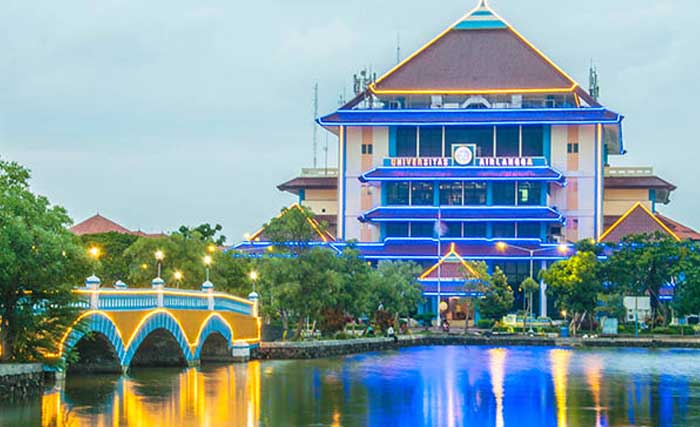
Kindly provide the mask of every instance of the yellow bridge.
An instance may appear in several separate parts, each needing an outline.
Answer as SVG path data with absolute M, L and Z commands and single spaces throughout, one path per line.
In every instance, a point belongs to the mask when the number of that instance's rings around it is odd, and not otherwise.
M 158 366 L 176 364 L 196 365 L 207 355 L 216 360 L 230 359 L 233 347 L 244 347 L 260 342 L 260 320 L 257 314 L 257 302 L 210 290 L 196 291 L 168 289 L 155 285 L 153 289 L 103 289 L 89 285 L 75 291 L 82 297 L 80 304 L 84 310 L 71 328 L 62 336 L 58 353 L 47 355 L 54 358 L 65 358 L 74 348 L 78 349 L 81 363 L 93 363 L 92 371 L 121 369 L 125 370 L 135 364 Z

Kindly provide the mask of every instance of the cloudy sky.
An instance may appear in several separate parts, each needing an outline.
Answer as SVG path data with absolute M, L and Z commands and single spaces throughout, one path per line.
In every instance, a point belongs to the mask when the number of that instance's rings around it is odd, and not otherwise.
M 222 0 L 2 0 L 0 6 L 0 155 L 32 168 L 34 189 L 67 208 L 76 222 L 98 212 L 132 228 L 149 231 L 174 230 L 181 224 L 222 223 L 231 242 L 254 229 L 295 198 L 277 191 L 275 186 L 312 164 L 312 86 L 319 82 L 321 112 L 332 111 L 343 91 L 350 95 L 352 74 L 367 65 L 382 73 L 394 64 L 397 34 L 405 57 L 474 6 L 477 0 L 260 0 L 253 2 Z M 698 133 L 692 130 L 700 99 L 698 79 L 700 32 L 700 3 L 694 0 L 491 0 L 492 7 L 586 87 L 591 58 L 600 70 L 603 104 L 625 115 L 625 137 L 629 154 L 616 164 L 653 165 L 657 173 L 680 187 L 664 212 L 690 225 L 700 228 L 700 187 L 698 183 Z M 330 139 L 330 164 L 335 165 L 335 139 Z

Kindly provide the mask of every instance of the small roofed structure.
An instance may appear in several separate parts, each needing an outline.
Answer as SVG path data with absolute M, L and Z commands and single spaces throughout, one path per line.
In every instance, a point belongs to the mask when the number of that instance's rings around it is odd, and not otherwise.
M 424 289 L 424 295 L 429 296 L 434 296 L 438 294 L 438 286 L 440 295 L 444 297 L 480 297 L 483 293 L 477 284 L 481 282 L 478 274 L 474 269 L 457 251 L 455 244 L 451 242 L 449 251 L 435 264 L 422 273 L 418 280 L 422 285 Z M 475 285 L 473 288 L 468 286 L 471 283 Z
M 97 214 L 69 228 L 69 231 L 79 236 L 86 235 L 99 234 L 113 232 L 124 234 L 134 235 L 142 237 L 152 238 L 157 237 L 163 237 L 164 233 L 156 233 L 152 234 L 139 231 L 133 231 L 99 214 Z
M 631 208 L 614 223 L 600 236 L 599 241 L 607 243 L 615 243 L 619 242 L 626 236 L 638 234 L 653 234 L 659 232 L 665 234 L 678 241 L 685 239 L 696 240 L 700 240 L 700 234 L 691 229 L 657 213 L 652 213 L 642 202 L 638 202 Z
M 334 242 L 335 240 L 334 236 L 330 233 L 322 228 L 318 221 L 312 216 L 307 216 L 307 221 L 313 230 L 314 234 L 312 241 L 325 243 Z M 269 241 L 269 238 L 265 232 L 269 224 L 267 224 L 254 233 L 246 237 L 247 242 L 262 242 Z M 295 203 L 283 210 L 275 218 L 280 218 L 292 211 L 295 210 L 305 213 L 302 207 L 297 203 Z

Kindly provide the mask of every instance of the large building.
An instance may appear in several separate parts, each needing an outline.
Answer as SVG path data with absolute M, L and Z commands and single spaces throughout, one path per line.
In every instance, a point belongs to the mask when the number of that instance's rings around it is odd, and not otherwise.
M 611 175 L 610 158 L 624 154 L 621 115 L 602 106 L 574 80 L 482 1 L 477 7 L 357 94 L 353 100 L 332 113 L 318 118 L 317 123 L 339 137 L 338 177 L 312 176 L 308 173 L 278 187 L 298 195 L 299 202 L 321 215 L 337 214 L 329 223 L 336 236 L 335 248 L 354 240 L 367 260 L 414 260 L 427 267 L 421 278 L 428 303 L 420 309 L 436 313 L 438 306 L 448 307 L 448 316 L 464 315 L 466 307 L 454 304 L 459 298 L 471 295 L 455 274 L 465 260 L 485 261 L 491 269 L 500 267 L 514 285 L 555 261 L 573 254 L 571 243 L 586 239 L 598 240 L 638 202 L 654 213 L 656 204 L 665 203 L 675 187 L 656 177 L 634 178 Z M 238 249 L 260 251 L 266 242 L 245 241 Z M 544 285 L 540 294 L 541 315 L 548 313 Z

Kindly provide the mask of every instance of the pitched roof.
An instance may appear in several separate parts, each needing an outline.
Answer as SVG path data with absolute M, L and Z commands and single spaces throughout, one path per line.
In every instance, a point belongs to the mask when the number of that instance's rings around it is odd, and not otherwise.
M 616 176 L 612 177 L 604 177 L 604 188 L 651 188 L 666 189 L 673 192 L 677 187 L 676 186 L 661 178 L 656 176 Z
M 679 223 L 657 212 L 656 217 L 668 227 L 673 233 L 677 235 L 680 239 L 686 240 L 700 241 L 700 233 L 689 227 Z
M 448 252 L 434 265 L 426 270 L 419 276 L 419 280 L 442 280 L 463 281 L 466 279 L 465 275 L 469 275 L 472 279 L 477 279 L 477 273 L 462 257 L 457 251 L 454 243 L 452 243 Z
M 590 99 L 574 80 L 555 64 L 482 1 L 479 6 L 460 19 L 432 40 L 381 77 L 369 87 L 371 91 L 378 94 L 423 93 L 427 94 L 530 93 L 541 93 L 576 92 L 590 103 Z
M 132 231 L 109 219 L 104 217 L 99 214 L 93 216 L 71 227 L 69 230 L 77 235 L 96 234 L 111 232 L 115 232 L 123 234 L 133 234 Z
M 323 231 L 318 221 L 312 216 L 307 216 L 307 221 L 315 232 L 315 239 L 312 241 L 329 242 L 333 242 L 335 239 L 332 234 L 327 231 Z M 250 242 L 259 241 L 264 241 L 268 240 L 265 235 L 265 231 L 269 225 L 268 223 L 257 231 L 249 236 L 245 239 Z M 298 203 L 295 203 L 290 206 L 282 210 L 275 218 L 280 218 L 292 210 L 296 209 L 304 213 L 304 211 Z
M 600 236 L 599 241 L 610 243 L 615 243 L 620 241 L 626 236 L 637 234 L 652 234 L 656 232 L 666 233 L 671 237 L 677 240 L 682 239 L 658 217 L 654 214 L 639 201 L 633 206 L 613 224 Z
M 307 177 L 299 176 L 277 186 L 278 190 L 298 194 L 300 189 L 337 189 L 338 181 L 338 177 Z

